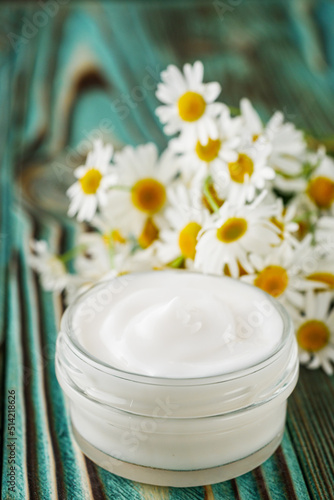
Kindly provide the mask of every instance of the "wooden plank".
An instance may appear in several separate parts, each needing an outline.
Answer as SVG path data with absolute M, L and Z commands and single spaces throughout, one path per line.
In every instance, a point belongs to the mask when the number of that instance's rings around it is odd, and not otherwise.
M 259 498 L 260 494 L 259 486 L 255 476 L 252 472 L 243 475 L 237 478 L 236 481 L 238 489 L 240 500 L 255 500 Z
M 0 57 L 0 81 L 4 82 L 0 89 L 0 102 L 4 102 L 0 119 L 0 185 L 0 387 L 3 387 L 5 339 L 5 321 L 7 294 L 8 271 L 10 255 L 11 239 L 11 234 L 9 210 L 12 196 L 12 192 L 10 153 L 6 146 L 9 140 L 9 131 L 7 126 L 10 116 L 10 102 L 7 98 L 9 90 L 9 80 L 12 73 L 12 65 L 8 59 L 4 60 Z M 2 415 L 3 411 L 2 407 L 4 399 L 0 398 L 0 433 L 2 433 L 2 428 L 3 420 Z
M 19 306 L 18 273 L 17 261 L 15 258 L 12 265 L 8 290 L 7 333 L 6 342 L 6 362 L 3 401 L 4 401 L 4 421 L 3 436 L 2 482 L 1 497 L 5 500 L 29 500 L 30 496 L 28 487 L 27 464 L 26 429 L 26 419 L 24 395 L 24 391 L 25 381 L 23 363 L 23 355 L 21 345 L 21 312 Z M 15 414 L 13 423 L 12 409 L 8 404 L 12 402 L 13 390 L 15 398 Z M 9 481 L 12 476 L 14 484 Z
M 21 234 L 22 244 L 18 254 L 19 288 L 19 300 L 21 311 L 21 323 L 22 335 L 21 339 L 24 370 L 24 394 L 27 424 L 26 431 L 29 456 L 27 471 L 30 494 L 32 498 L 45 498 L 56 499 L 58 495 L 56 486 L 55 467 L 48 424 L 44 391 L 44 377 L 43 368 L 45 359 L 39 337 L 38 324 L 38 310 L 36 296 L 36 291 L 31 280 L 31 270 L 27 262 L 27 249 L 31 236 L 31 230 L 27 219 L 17 214 L 17 231 Z
M 71 432 L 69 417 L 63 393 L 56 378 L 54 361 L 56 341 L 62 307 L 55 307 L 53 293 L 43 291 L 40 285 L 38 285 L 38 309 L 40 313 L 40 321 L 39 325 L 41 337 L 41 344 L 47 355 L 47 361 L 44 365 L 44 375 L 45 379 L 44 388 L 47 405 L 46 414 L 48 419 L 55 463 L 58 490 L 60 498 L 79 498 L 83 500 L 91 500 L 92 496 L 91 484 L 88 475 L 84 457 L 74 439 Z M 47 240 L 52 251 L 59 251 L 59 227 L 53 223 L 47 218 L 44 224 L 40 225 L 35 236 L 39 239 Z
M 297 455 L 307 486 L 314 498 L 327 499 L 329 492 L 334 491 L 333 458 L 334 427 L 332 405 L 334 398 L 334 391 L 332 382 L 324 373 L 308 371 L 302 368 L 297 388 L 290 399 L 290 406 L 288 416 L 288 427 L 294 449 Z

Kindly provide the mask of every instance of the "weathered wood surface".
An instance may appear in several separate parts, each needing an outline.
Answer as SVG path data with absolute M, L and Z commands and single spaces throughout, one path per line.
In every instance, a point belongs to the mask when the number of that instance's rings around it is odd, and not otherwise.
M 169 63 L 181 64 L 199 58 L 204 61 L 207 79 L 218 79 L 223 85 L 222 99 L 235 107 L 244 94 L 251 98 L 264 117 L 281 108 L 287 117 L 316 136 L 326 138 L 333 136 L 334 72 L 334 3 L 326 1 L 251 2 L 247 1 L 205 2 L 102 2 L 68 3 L 54 0 L 55 10 L 43 17 L 41 4 L 0 4 L 0 160 L 1 211 L 0 254 L 0 321 L 3 387 L 2 408 L 3 419 L 2 498 L 7 499 L 188 499 L 225 500 L 334 498 L 333 436 L 334 422 L 334 380 L 319 372 L 302 371 L 297 388 L 290 400 L 287 427 L 282 446 L 263 466 L 235 480 L 211 486 L 185 489 L 151 487 L 119 478 L 96 466 L 82 455 L 72 438 L 63 396 L 55 377 L 53 357 L 59 319 L 63 306 L 61 300 L 43 291 L 27 264 L 27 244 L 31 237 L 46 238 L 54 249 L 68 248 L 75 237 L 76 227 L 64 218 L 67 202 L 63 193 L 71 178 L 71 172 L 85 153 L 91 131 L 119 146 L 154 141 L 164 148 L 165 140 L 153 111 L 157 103 L 154 94 L 159 72 Z M 16 493 L 8 493 L 7 390 L 16 390 Z

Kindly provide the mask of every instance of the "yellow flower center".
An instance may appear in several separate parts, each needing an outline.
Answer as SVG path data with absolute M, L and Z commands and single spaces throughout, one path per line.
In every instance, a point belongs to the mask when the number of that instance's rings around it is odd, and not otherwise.
M 255 142 L 256 142 L 259 137 L 259 134 L 254 134 L 252 137 L 252 141 Z
M 207 145 L 203 145 L 198 141 L 196 145 L 196 152 L 199 159 L 208 163 L 214 160 L 218 155 L 221 146 L 221 142 L 219 139 L 213 140 L 209 138 Z
M 131 196 L 132 202 L 137 209 L 141 211 L 145 212 L 149 214 L 153 214 L 157 212 L 162 208 L 165 203 L 166 199 L 166 194 L 165 187 L 161 183 L 154 179 L 149 178 L 139 180 L 132 188 Z
M 100 185 L 100 183 L 102 179 L 102 175 L 100 171 L 94 168 L 92 168 L 86 172 L 84 176 L 80 179 L 80 182 L 83 192 L 88 195 L 96 193 Z
M 231 243 L 236 241 L 242 237 L 246 233 L 248 225 L 246 220 L 242 218 L 236 218 L 234 217 L 227 220 L 222 226 L 217 229 L 217 238 L 224 243 Z
M 332 288 L 334 288 L 334 276 L 332 273 L 324 272 L 317 272 L 310 274 L 307 278 L 308 280 L 320 282 L 327 285 Z
M 123 244 L 126 243 L 126 240 L 119 231 L 115 229 L 111 232 L 111 236 L 113 240 L 115 243 L 119 243 Z
M 325 323 L 321 321 L 317 320 L 308 320 L 300 326 L 297 332 L 297 342 L 301 348 L 307 351 L 314 352 L 318 351 L 322 349 L 328 344 L 330 337 L 330 333 L 329 329 Z
M 190 222 L 182 229 L 179 235 L 179 246 L 182 254 L 185 258 L 194 259 L 195 257 L 197 240 L 197 236 L 201 228 L 199 224 L 195 222 Z
M 274 297 L 278 297 L 282 295 L 288 285 L 289 280 L 288 275 L 286 271 L 283 267 L 271 265 L 263 269 L 256 278 L 253 284 L 258 287 Z
M 320 176 L 310 180 L 307 190 L 308 195 L 317 206 L 322 209 L 326 209 L 330 208 L 334 200 L 334 182 L 330 179 L 326 177 Z
M 158 238 L 159 234 L 159 230 L 152 219 L 152 218 L 149 217 L 146 221 L 142 232 L 138 239 L 139 244 L 143 249 L 147 248 Z
M 202 116 L 204 112 L 206 107 L 206 103 L 202 95 L 192 91 L 188 91 L 179 98 L 178 103 L 178 109 L 180 118 L 185 121 L 192 122 L 198 120 Z
M 108 246 L 115 244 L 113 243 L 118 243 L 122 244 L 126 243 L 126 240 L 119 231 L 115 229 L 108 233 L 108 232 L 103 234 L 103 239 L 104 243 Z
M 234 182 L 241 183 L 245 182 L 245 176 L 251 177 L 253 173 L 254 169 L 254 165 L 252 159 L 248 156 L 246 154 L 240 153 L 236 162 L 229 162 L 228 166 L 231 178 Z

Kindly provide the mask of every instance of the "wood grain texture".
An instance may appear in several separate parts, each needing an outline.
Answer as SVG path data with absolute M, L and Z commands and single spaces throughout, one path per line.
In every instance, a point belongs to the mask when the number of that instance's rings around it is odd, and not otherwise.
M 334 132 L 332 115 L 334 99 L 334 4 L 329 1 L 289 1 L 189 2 L 83 2 L 64 5 L 27 39 L 23 26 L 33 22 L 42 6 L 31 3 L 0 7 L 0 194 L 0 342 L 4 353 L 2 409 L 6 407 L 8 390 L 14 386 L 17 396 L 17 492 L 9 495 L 7 487 L 8 453 L 5 446 L 2 458 L 2 499 L 49 499 L 186 500 L 333 499 L 334 476 L 334 380 L 321 373 L 302 370 L 297 388 L 290 399 L 287 426 L 281 447 L 263 466 L 232 481 L 195 488 L 159 488 L 128 481 L 103 470 L 84 457 L 72 437 L 65 400 L 55 376 L 54 349 L 63 304 L 60 299 L 44 291 L 26 263 L 27 243 L 31 236 L 47 240 L 54 250 L 70 248 L 75 240 L 78 228 L 64 217 L 67 207 L 65 189 L 72 180 L 72 171 L 82 160 L 94 136 L 112 141 L 117 149 L 126 143 L 137 144 L 154 140 L 162 150 L 166 141 L 154 112 L 157 102 L 154 93 L 160 71 L 169 63 L 182 64 L 199 58 L 204 61 L 207 80 L 219 80 L 223 85 L 222 100 L 236 107 L 241 97 L 247 95 L 266 119 L 275 109 L 282 109 L 288 119 L 319 137 L 330 138 Z M 7 437 L 7 412 L 3 412 L 2 436 L 4 445 Z M 13 43 L 11 33 L 20 37 L 18 44 Z M 13 267 L 7 266 L 13 254 Z

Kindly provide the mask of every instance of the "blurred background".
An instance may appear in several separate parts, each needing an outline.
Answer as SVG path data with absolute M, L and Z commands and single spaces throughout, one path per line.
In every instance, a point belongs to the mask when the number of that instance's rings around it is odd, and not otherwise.
M 328 139 L 333 134 L 334 58 L 334 3 L 326 0 L 252 1 L 247 0 L 178 1 L 70 2 L 66 0 L 46 0 L 41 2 L 5 3 L 0 7 L 1 17 L 1 91 L 2 139 L 9 150 L 7 160 L 20 178 L 24 198 L 40 208 L 62 213 L 67 207 L 64 187 L 71 183 L 71 173 L 85 155 L 94 137 L 101 137 L 117 146 L 154 141 L 162 148 L 166 142 L 154 110 L 157 104 L 155 91 L 160 72 L 170 63 L 180 65 L 200 59 L 204 62 L 206 81 L 218 80 L 224 88 L 219 99 L 236 108 L 241 97 L 248 96 L 265 119 L 277 109 L 281 109 L 288 120 L 305 129 L 313 136 Z

